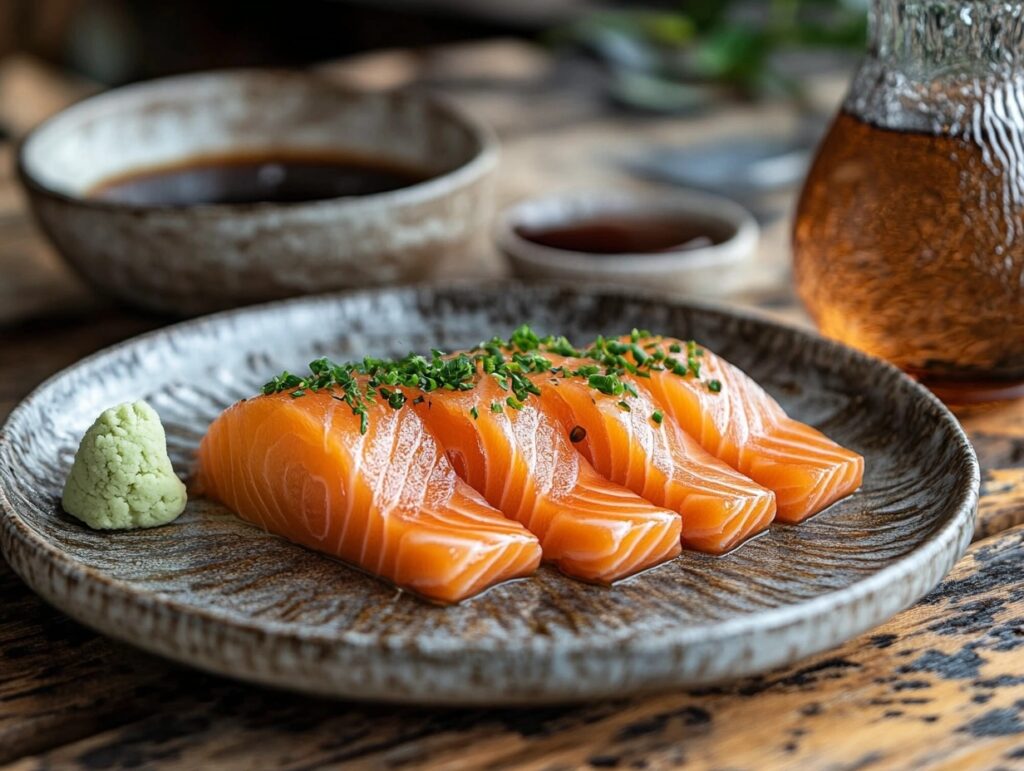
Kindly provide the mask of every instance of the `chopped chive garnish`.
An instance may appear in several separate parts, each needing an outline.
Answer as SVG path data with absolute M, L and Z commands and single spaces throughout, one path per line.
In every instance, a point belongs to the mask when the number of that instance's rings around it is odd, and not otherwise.
M 479 416 L 478 409 L 477 411 L 476 405 L 469 410 L 470 415 L 472 416 L 474 420 L 477 420 Z
M 588 377 L 588 384 L 597 390 L 607 395 L 619 395 L 625 390 L 622 382 L 615 374 L 593 374 Z
M 623 400 L 618 402 L 618 406 L 623 410 L 627 412 L 631 412 L 631 407 L 627 402 Z
M 664 418 L 663 414 L 660 410 L 656 410 L 652 412 L 651 418 L 656 424 L 661 425 Z
M 564 336 L 540 336 L 527 325 L 519 326 L 507 341 L 495 336 L 467 352 L 449 356 L 439 349 L 431 349 L 429 357 L 411 353 L 404 358 L 392 360 L 365 357 L 361 361 L 338 364 L 323 356 L 309 363 L 309 375 L 301 376 L 285 371 L 262 386 L 264 395 L 287 391 L 295 398 L 325 389 L 332 390 L 331 397 L 343 401 L 359 416 L 363 433 L 368 425 L 368 409 L 378 397 L 394 410 L 407 404 L 406 388 L 428 393 L 439 390 L 466 391 L 473 389 L 484 376 L 490 376 L 508 394 L 504 400 L 491 403 L 490 410 L 495 414 L 503 412 L 504 406 L 522 410 L 530 396 L 541 395 L 536 376 L 586 379 L 588 386 L 608 396 L 640 396 L 630 377 L 650 378 L 653 373 L 669 371 L 676 375 L 701 380 L 702 368 L 699 358 L 705 353 L 693 341 L 669 342 L 642 329 L 633 329 L 626 338 L 597 337 L 588 348 L 578 349 Z M 544 354 L 563 356 L 576 360 L 572 365 L 558 364 Z M 704 381 L 709 390 L 718 394 L 723 386 L 719 380 Z M 663 419 L 660 409 L 650 416 L 659 425 Z M 414 405 L 425 401 L 422 393 L 411 400 Z M 620 400 L 619 407 L 629 411 L 629 403 Z M 474 407 L 470 412 L 476 420 L 480 412 Z M 685 352 L 685 358 L 670 356 Z

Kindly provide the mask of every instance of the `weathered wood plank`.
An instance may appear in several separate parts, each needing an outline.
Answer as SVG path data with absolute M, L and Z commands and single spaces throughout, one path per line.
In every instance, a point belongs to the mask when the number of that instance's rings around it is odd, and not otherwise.
M 0 559 L 0 597 L 4 606 L 0 618 L 0 762 L 82 737 L 137 716 L 130 708 L 132 703 L 141 700 L 150 700 L 162 681 L 168 681 L 163 690 L 169 686 L 169 665 L 94 634 L 43 603 L 25 587 L 4 562 Z
M 531 710 L 420 710 L 338 704 L 236 685 L 200 675 L 185 677 L 174 701 L 153 700 L 140 709 L 141 719 L 22 760 L 9 768 L 27 770 L 53 766 L 94 769 L 129 764 L 157 768 L 221 768 L 342 766 L 571 768 L 579 766 L 641 768 L 687 764 L 687 768 L 930 768 L 1019 766 L 1024 754 L 1024 586 L 1024 527 L 978 543 L 936 592 L 888 624 L 836 650 L 784 670 L 718 689 L 578 707 Z
M 977 539 L 1001 532 L 1024 522 L 1024 468 L 1009 468 L 985 471 L 982 482 L 982 496 L 980 500 L 975 536 Z
M 960 411 L 958 415 L 977 452 L 982 472 L 982 486 L 975 538 L 982 538 L 997 533 L 1024 522 L 1024 400 L 1002 404 L 982 406 Z
M 0 324 L 0 421 L 4 420 L 16 404 L 38 384 L 59 370 L 102 348 L 159 326 L 162 320 L 108 307 L 100 306 L 86 312 L 76 310 L 65 315 L 37 318 L 8 325 Z
M 1020 467 L 1024 466 L 1024 400 L 1012 402 L 957 413 L 977 451 L 983 471 Z

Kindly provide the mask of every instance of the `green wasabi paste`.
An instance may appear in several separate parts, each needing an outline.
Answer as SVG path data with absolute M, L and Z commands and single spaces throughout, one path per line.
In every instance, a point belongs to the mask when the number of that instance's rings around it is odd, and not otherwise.
M 85 434 L 75 456 L 74 462 L 63 492 L 62 503 L 66 511 L 94 529 L 125 529 L 154 527 L 173 521 L 184 510 L 187 498 L 185 486 L 175 474 L 168 456 L 164 429 L 156 412 L 144 400 L 119 405 L 103 412 Z

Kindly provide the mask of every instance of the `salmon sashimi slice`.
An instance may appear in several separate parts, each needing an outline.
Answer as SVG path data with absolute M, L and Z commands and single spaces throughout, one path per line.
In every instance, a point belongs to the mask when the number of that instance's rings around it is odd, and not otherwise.
M 482 375 L 473 389 L 461 391 L 435 391 L 413 399 L 415 391 L 406 391 L 418 412 L 446 450 L 455 470 L 494 507 L 523 524 L 540 539 L 545 558 L 555 563 L 565 574 L 588 581 L 608 584 L 671 559 L 681 553 L 679 516 L 602 477 L 572 446 L 560 424 L 541 409 L 536 397 L 527 398 L 517 409 L 506 403 L 510 395 L 490 376 Z
M 768 527 L 775 515 L 775 495 L 711 455 L 670 419 L 665 418 L 639 378 L 626 378 L 634 387 L 635 394 L 607 395 L 596 390 L 582 377 L 561 378 L 541 373 L 531 377 L 540 387 L 543 408 L 557 418 L 573 443 L 599 473 L 657 505 L 680 513 L 682 546 L 715 554 L 725 553 Z M 577 370 L 588 362 L 548 354 L 554 367 Z
M 644 381 L 660 407 L 710 453 L 775 493 L 778 521 L 799 523 L 855 491 L 863 483 L 864 457 L 839 445 L 814 428 L 788 417 L 780 405 L 745 373 L 705 348 L 698 348 L 670 338 L 652 337 L 637 340 L 642 351 L 658 351 L 685 366 L 692 355 L 699 367 L 699 376 L 682 376 L 666 369 L 650 371 L 650 379 Z
M 200 492 L 222 502 L 244 519 L 294 542 L 335 557 L 429 599 L 446 603 L 458 602 L 500 582 L 532 573 L 540 563 L 541 549 L 537 539 L 520 524 L 505 517 L 458 477 L 438 444 L 412 408 L 393 409 L 380 401 L 369 403 L 362 434 L 359 415 L 329 391 L 317 391 L 294 398 L 287 393 L 260 396 L 234 404 L 213 421 L 199 448 L 197 483 Z

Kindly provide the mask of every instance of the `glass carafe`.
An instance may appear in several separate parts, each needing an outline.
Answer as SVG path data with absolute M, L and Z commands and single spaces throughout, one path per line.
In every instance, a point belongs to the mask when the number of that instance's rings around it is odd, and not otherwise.
M 922 380 L 947 401 L 962 403 L 1024 396 L 1024 2 L 872 0 L 869 49 L 836 120 L 819 149 L 801 196 L 794 228 L 794 268 L 797 291 L 823 333 L 890 360 Z

